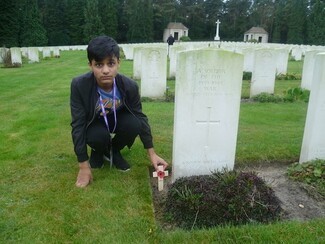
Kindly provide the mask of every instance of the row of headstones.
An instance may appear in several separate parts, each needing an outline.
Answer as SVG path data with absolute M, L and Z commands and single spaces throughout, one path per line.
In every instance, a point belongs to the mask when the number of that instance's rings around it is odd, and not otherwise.
M 213 41 L 211 42 L 178 42 L 171 46 L 171 49 L 178 47 L 182 50 L 190 50 L 208 47 L 216 47 L 221 48 L 226 50 L 235 51 L 243 49 L 270 48 L 284 48 L 290 50 L 292 58 L 295 60 L 301 60 L 304 55 L 306 51 L 318 49 L 323 47 L 307 45 L 295 45 L 267 43 L 258 43 L 236 42 L 217 42 Z M 134 44 L 120 44 L 124 52 L 126 60 L 133 60 L 134 54 L 134 49 L 138 47 L 162 47 L 168 50 L 167 43 L 136 43 Z M 45 47 L 37 47 L 40 53 L 45 49 L 46 54 L 48 49 L 55 53 L 51 56 L 58 56 L 57 52 L 61 51 L 76 50 L 86 50 L 87 45 L 73 45 L 69 46 Z M 26 47 L 21 48 L 22 53 L 26 53 Z M 45 53 L 45 58 L 47 56 Z
M 284 48 L 289 50 L 293 59 L 297 61 L 301 60 L 305 53 L 305 52 L 323 47 L 319 46 L 309 45 L 282 44 L 270 43 L 259 43 L 237 42 L 218 42 L 215 41 L 211 42 L 176 42 L 171 48 L 179 47 L 183 50 L 190 50 L 208 47 L 216 47 L 231 51 L 235 51 L 248 48 L 248 49 L 265 48 Z M 147 46 L 156 47 L 163 47 L 167 48 L 165 43 L 137 43 L 133 44 L 120 44 L 119 46 L 123 48 L 124 53 L 127 60 L 133 60 L 134 54 L 134 48 L 141 47 L 149 47 Z
M 289 54 L 300 58 L 305 55 L 301 87 L 310 90 L 311 82 L 311 76 L 313 72 L 313 65 L 316 53 L 324 51 L 324 47 L 316 46 L 305 46 L 274 44 L 259 44 L 235 42 L 187 42 L 185 43 L 178 43 L 169 47 L 164 43 L 138 44 L 120 44 L 123 49 L 126 59 L 133 59 L 133 78 L 137 79 L 141 79 L 141 95 L 144 97 L 150 97 L 155 98 L 164 96 L 166 89 L 166 77 L 174 78 L 176 73 L 176 65 L 179 52 L 189 50 L 200 49 L 205 47 L 214 48 L 218 48 L 244 54 L 244 71 L 248 72 L 252 72 L 252 76 L 250 93 L 250 97 L 254 96 L 263 92 L 273 94 L 274 90 L 275 78 L 277 74 L 286 74 Z M 22 64 L 22 56 L 28 57 L 29 62 L 39 62 L 39 52 L 43 52 L 43 58 L 60 56 L 60 50 L 84 50 L 88 47 L 85 45 L 80 45 L 76 46 L 44 47 L 15 48 L 11 48 L 12 63 Z M 169 72 L 167 75 L 167 53 L 170 59 L 169 66 Z M 152 83 L 156 84 L 153 89 Z
M 189 50 L 186 45 L 170 46 L 169 50 L 164 46 L 160 46 L 156 44 L 155 46 L 143 46 L 139 45 L 133 48 L 133 79 L 141 79 L 141 96 L 144 97 L 156 98 L 163 97 L 166 91 L 166 77 L 175 77 L 178 58 L 181 52 Z M 289 47 L 275 48 L 262 48 L 258 46 L 255 48 L 239 48 L 238 45 L 231 49 L 229 44 L 227 47 L 228 49 L 210 45 L 209 50 L 219 49 L 231 51 L 231 52 L 243 54 L 244 58 L 244 62 L 243 71 L 252 73 L 250 92 L 250 98 L 263 92 L 273 94 L 275 85 L 276 76 L 280 74 L 287 74 L 287 69 L 290 51 Z M 318 46 L 316 50 L 305 51 L 305 55 L 302 80 L 301 85 L 302 88 L 310 90 L 311 82 L 311 78 L 313 71 L 313 64 L 315 59 L 315 55 L 320 52 L 325 51 L 325 48 Z M 167 54 L 168 50 L 170 59 L 169 66 L 169 75 L 167 75 Z M 193 47 L 192 43 L 192 50 L 199 50 L 203 48 Z
M 173 160 L 173 180 L 184 176 L 208 174 L 215 170 L 219 170 L 225 167 L 232 169 L 234 165 L 240 104 L 242 76 L 245 66 L 245 52 L 240 53 L 233 50 L 228 51 L 209 47 L 209 48 L 177 52 L 176 73 L 176 81 L 174 125 Z M 315 55 L 322 50 L 318 46 L 318 50 L 305 52 L 307 62 L 309 56 L 313 56 L 313 62 L 308 70 L 312 73 L 310 82 L 313 86 L 310 98 L 303 142 L 301 151 L 300 162 L 304 162 L 316 158 L 325 158 L 325 130 L 321 130 L 325 119 L 325 76 L 325 54 Z M 156 47 L 138 47 L 133 50 L 133 58 L 135 78 L 141 78 L 141 88 L 142 96 L 153 96 L 152 90 L 157 94 L 164 92 L 166 85 L 166 48 Z M 283 63 L 287 64 L 289 51 L 257 48 L 253 51 L 254 55 L 252 85 L 253 92 L 257 93 L 266 91 L 273 94 L 276 69 L 276 63 L 280 63 L 276 55 L 285 57 Z
M 173 144 L 173 181 L 180 177 L 210 174 L 214 171 L 226 168 L 230 169 L 234 167 L 238 126 L 241 94 L 242 76 L 244 65 L 244 58 L 243 54 L 220 50 L 203 49 L 181 52 L 178 56 L 175 93 L 174 127 Z M 300 163 L 315 159 L 325 159 L 325 132 L 324 128 L 325 120 L 325 52 L 316 55 L 313 70 L 310 98 L 309 103 L 300 156 Z
M 287 71 L 287 64 L 289 54 L 292 59 L 297 61 L 302 60 L 302 58 L 308 51 L 321 50 L 325 51 L 323 46 L 299 45 L 276 44 L 272 43 L 260 43 L 230 42 L 183 42 L 181 43 L 177 43 L 169 48 L 164 44 L 160 43 L 146 44 L 122 44 L 120 45 L 123 49 L 126 59 L 133 60 L 136 55 L 135 55 L 134 51 L 140 48 L 150 47 L 163 48 L 167 49 L 169 54 L 170 62 L 170 67 L 168 77 L 171 78 L 175 77 L 175 72 L 177 53 L 181 51 L 191 50 L 203 48 L 208 47 L 215 47 L 235 52 L 243 53 L 245 58 L 244 61 L 244 71 L 252 72 L 254 64 L 254 52 L 256 49 L 265 48 L 273 50 L 278 52 L 277 57 L 276 64 L 277 74 L 285 74 Z
M 3 61 L 2 57 L 6 52 L 10 52 L 12 65 L 13 64 L 17 64 L 21 65 L 23 61 L 22 60 L 23 57 L 27 58 L 29 63 L 33 63 L 41 61 L 40 60 L 40 52 L 42 52 L 42 56 L 43 58 L 47 58 L 56 57 L 56 58 L 60 57 L 60 48 L 58 47 L 23 47 L 21 48 L 17 47 L 13 47 L 9 49 L 5 48 L 1 48 L 0 51 L 0 63 L 4 62 Z

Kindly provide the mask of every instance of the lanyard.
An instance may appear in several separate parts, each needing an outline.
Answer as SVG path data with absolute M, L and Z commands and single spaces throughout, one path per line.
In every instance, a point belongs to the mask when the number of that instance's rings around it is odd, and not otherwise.
M 107 119 L 106 112 L 104 106 L 102 97 L 98 87 L 99 99 L 99 101 L 101 108 L 105 123 L 109 133 L 112 135 L 115 131 L 117 122 L 116 109 L 116 88 L 115 79 L 114 77 L 113 86 L 113 93 L 112 106 L 114 117 L 114 123 L 115 121 L 114 127 L 112 131 L 110 131 L 109 124 Z

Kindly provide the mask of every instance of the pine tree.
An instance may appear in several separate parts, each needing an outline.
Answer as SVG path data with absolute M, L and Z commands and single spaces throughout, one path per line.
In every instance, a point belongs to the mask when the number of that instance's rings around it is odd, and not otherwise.
M 118 5 L 117 9 L 118 15 L 118 32 L 116 38 L 117 42 L 120 43 L 127 42 L 128 21 L 127 5 L 127 1 L 125 0 L 118 0 Z
M 309 17 L 308 26 L 308 44 L 320 45 L 324 45 L 325 41 L 325 4 L 323 1 L 317 0 L 311 8 L 311 12 Z
M 69 36 L 71 45 L 76 45 L 84 44 L 88 43 L 84 41 L 84 24 L 85 26 L 84 12 L 85 0 L 68 0 L 67 5 L 67 24 L 68 22 L 67 29 L 67 33 Z
M 204 38 L 205 28 L 206 28 L 205 21 L 205 12 L 203 7 L 203 1 L 201 0 L 202 1 L 197 1 L 197 4 L 186 6 L 186 11 L 184 25 L 192 31 L 189 32 L 189 36 L 192 40 L 195 39 L 202 39 Z
M 19 45 L 18 41 L 19 37 L 19 16 L 20 12 L 18 7 L 17 9 L 17 3 L 16 5 L 17 0 L 13 1 L 14 0 L 2 0 L 1 4 L 0 13 L 0 47 L 4 46 L 9 47 L 17 46 Z
M 288 28 L 287 43 L 290 44 L 304 44 L 306 40 L 304 39 L 307 35 L 306 31 L 307 11 L 307 4 L 306 0 L 288 0 L 286 5 L 288 18 Z
M 176 4 L 174 0 L 153 0 L 153 26 L 154 26 L 153 30 L 154 40 L 161 41 L 163 36 L 164 29 L 167 27 L 168 23 L 177 21 L 178 17 L 177 11 L 176 8 Z
M 276 0 L 275 3 L 274 25 L 273 36 L 272 41 L 278 43 L 285 43 L 287 42 L 288 28 L 288 22 L 287 24 L 288 19 L 287 8 L 285 8 L 286 4 L 286 0 Z
M 85 20 L 84 33 L 84 41 L 88 43 L 91 39 L 99 35 L 103 35 L 104 33 L 104 28 L 99 15 L 99 10 L 98 1 L 96 0 L 86 0 L 86 5 L 84 11 Z
M 44 24 L 46 27 L 49 40 L 49 45 L 53 46 L 64 45 L 69 45 L 70 43 L 70 38 L 68 34 L 68 26 L 66 18 L 66 11 L 67 7 L 66 2 L 65 0 L 58 0 L 54 1 L 46 1 L 45 5 L 44 14 Z
M 128 42 L 151 42 L 153 39 L 153 17 L 152 0 L 130 0 L 128 3 L 128 13 L 129 19 L 128 24 L 129 28 L 127 34 Z
M 114 38 L 115 39 L 117 35 L 118 29 L 117 6 L 117 0 L 101 0 L 99 3 L 99 7 L 101 20 L 103 24 L 105 34 L 110 36 Z
M 22 15 L 22 20 L 20 40 L 20 45 L 23 46 L 46 46 L 48 41 L 46 36 L 46 32 L 42 24 L 40 19 L 40 15 L 38 7 L 37 2 L 36 0 L 26 0 L 21 3 Z
M 266 0 L 255 0 L 257 1 L 253 1 L 253 3 L 251 7 L 250 16 L 250 20 L 251 26 L 259 26 L 264 28 L 269 34 L 269 42 L 272 38 L 274 25 L 275 3 L 274 1 Z
M 226 2 L 225 3 L 223 22 L 223 25 L 228 27 L 225 29 L 224 27 L 224 30 L 225 38 L 229 40 L 243 40 L 243 36 L 244 32 L 248 30 L 251 26 L 249 26 L 249 17 L 251 2 L 251 0 L 247 1 L 248 0 L 230 0 Z
M 213 40 L 216 34 L 216 22 L 219 18 L 221 22 L 223 22 L 222 18 L 223 2 L 222 0 L 206 0 L 204 3 L 205 8 L 206 24 L 206 37 L 210 39 L 211 40 Z M 220 31 L 220 35 L 222 39 L 224 36 L 224 24 L 225 23 L 221 23 L 219 31 Z

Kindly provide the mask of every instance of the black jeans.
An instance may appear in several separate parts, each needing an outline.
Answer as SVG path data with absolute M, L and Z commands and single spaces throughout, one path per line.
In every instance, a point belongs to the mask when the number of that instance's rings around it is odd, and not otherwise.
M 141 128 L 141 124 L 139 120 L 132 114 L 124 109 L 117 112 L 117 123 L 115 131 L 115 137 L 111 138 L 103 118 L 97 119 L 88 127 L 86 141 L 89 146 L 93 149 L 99 153 L 108 153 L 112 145 L 115 150 L 120 150 L 127 146 L 130 148 L 134 142 L 137 135 L 139 135 Z M 115 121 L 114 116 L 108 116 L 109 127 L 111 131 L 113 130 Z

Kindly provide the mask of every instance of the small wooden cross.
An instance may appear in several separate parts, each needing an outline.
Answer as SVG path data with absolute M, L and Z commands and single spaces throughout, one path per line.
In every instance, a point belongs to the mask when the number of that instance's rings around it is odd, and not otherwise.
M 158 166 L 158 171 L 153 172 L 153 177 L 157 177 L 158 179 L 158 190 L 161 191 L 163 190 L 164 182 L 164 177 L 169 175 L 167 170 L 165 171 L 163 170 L 163 166 L 161 165 Z

